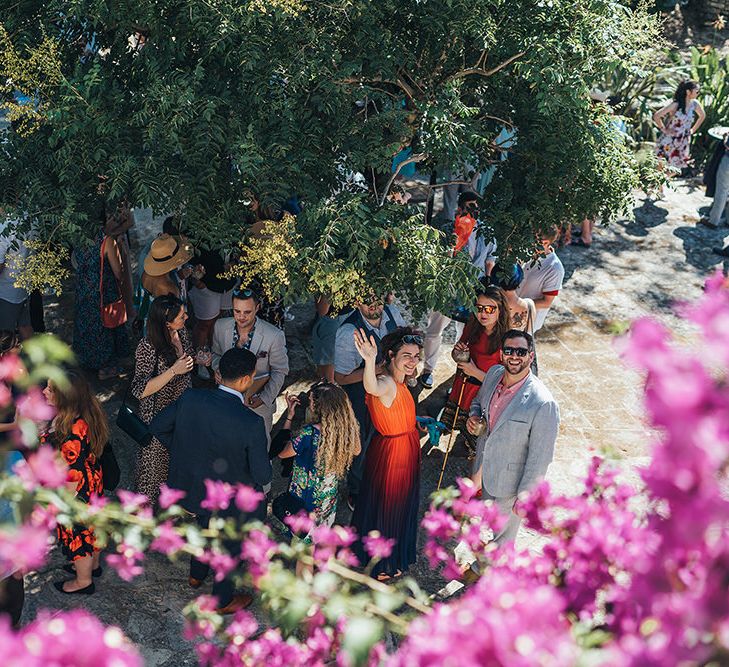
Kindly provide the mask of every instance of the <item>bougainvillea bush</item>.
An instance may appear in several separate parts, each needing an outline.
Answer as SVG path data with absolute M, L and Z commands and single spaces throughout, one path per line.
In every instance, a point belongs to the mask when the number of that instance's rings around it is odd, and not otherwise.
M 475 490 L 467 479 L 436 495 L 422 523 L 428 537 L 423 550 L 433 568 L 441 568 L 445 579 L 460 578 L 462 566 L 454 561 L 454 546 L 461 541 L 473 552 L 480 577 L 452 597 L 440 602 L 425 594 L 411 578 L 387 585 L 357 567 L 351 548 L 357 537 L 349 527 L 315 527 L 305 514 L 288 519 L 294 533 L 310 533 L 311 539 L 279 543 L 266 525 L 256 522 L 241 528 L 217 518 L 206 531 L 186 523 L 178 504 L 182 492 L 164 488 L 156 517 L 143 496 L 120 491 L 118 501 L 102 500 L 83 507 L 65 491 L 63 468 L 50 450 L 37 449 L 13 476 L 0 481 L 0 495 L 14 500 L 25 513 L 21 526 L 0 529 L 0 567 L 37 568 L 45 558 L 50 530 L 58 522 L 93 520 L 98 534 L 113 553 L 106 560 L 133 586 L 149 549 L 175 557 L 191 552 L 209 563 L 219 578 L 238 568 L 243 584 L 259 590 L 262 610 L 258 619 L 245 610 L 225 619 L 215 612 L 217 600 L 202 594 L 187 607 L 185 637 L 195 641 L 202 665 L 482 665 L 618 665 L 721 665 L 729 663 L 729 506 L 726 491 L 729 438 L 729 293 L 710 280 L 700 302 L 681 306 L 682 315 L 696 324 L 696 344 L 689 348 L 675 344 L 666 328 L 653 320 L 638 320 L 620 342 L 625 360 L 645 375 L 645 417 L 660 435 L 653 446 L 651 464 L 640 471 L 640 485 L 628 486 L 610 462 L 595 456 L 577 496 L 556 495 L 545 480 L 516 503 L 526 525 L 545 537 L 541 551 L 519 551 L 512 545 L 498 548 L 484 541 L 485 531 L 502 521 L 493 507 L 476 499 Z M 73 612 L 44 616 L 17 632 L 0 623 L 0 640 L 12 664 L 78 665 L 78 656 L 66 648 L 70 632 L 85 635 L 95 665 L 138 665 L 142 659 L 117 628 L 105 628 L 89 614 Z M 26 419 L 47 418 L 47 411 L 32 385 L 54 365 L 38 351 L 26 374 L 16 359 L 0 360 L 0 381 L 21 386 Z M 206 505 L 213 511 L 235 505 L 245 512 L 257 503 L 261 495 L 247 487 L 208 482 Z M 373 561 L 388 555 L 392 542 L 373 532 L 363 542 Z M 223 536 L 242 539 L 241 559 L 231 558 L 221 547 Z M 10 406 L 10 394 L 0 387 L 0 399 Z

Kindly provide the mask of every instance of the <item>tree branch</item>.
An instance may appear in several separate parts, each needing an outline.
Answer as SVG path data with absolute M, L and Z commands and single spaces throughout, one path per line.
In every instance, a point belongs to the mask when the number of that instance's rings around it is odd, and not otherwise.
M 446 80 L 446 82 L 463 78 L 473 75 L 488 77 L 493 75 L 509 65 L 518 59 L 525 55 L 526 51 L 521 51 L 495 66 L 487 70 L 477 65 L 476 67 L 468 68 L 459 71 L 450 76 Z M 482 60 L 479 57 L 479 62 Z
M 404 81 L 399 76 L 397 80 L 391 80 L 383 79 L 380 77 L 375 77 L 371 79 L 367 79 L 356 77 L 347 77 L 342 79 L 334 80 L 333 83 L 340 85 L 349 85 L 356 84 L 370 87 L 374 87 L 374 84 L 381 84 L 394 86 L 403 92 L 414 104 L 415 102 L 413 89 Z
M 383 206 L 393 182 L 401 170 L 405 165 L 424 160 L 428 156 L 423 153 L 419 153 L 408 158 L 399 163 L 388 181 L 378 204 L 381 208 Z

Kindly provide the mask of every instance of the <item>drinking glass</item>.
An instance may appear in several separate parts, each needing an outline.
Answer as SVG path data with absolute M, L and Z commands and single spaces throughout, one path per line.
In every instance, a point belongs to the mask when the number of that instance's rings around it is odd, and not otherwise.
M 479 437 L 486 431 L 487 425 L 487 421 L 485 416 L 483 413 L 479 416 L 479 420 L 475 426 L 473 435 Z
M 196 363 L 202 366 L 209 366 L 212 361 L 212 355 L 211 350 L 209 345 L 203 345 L 197 348 L 196 357 Z

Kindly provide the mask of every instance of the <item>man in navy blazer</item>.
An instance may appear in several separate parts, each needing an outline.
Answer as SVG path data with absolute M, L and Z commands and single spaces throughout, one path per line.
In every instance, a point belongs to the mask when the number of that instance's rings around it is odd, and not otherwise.
M 200 526 L 207 527 L 211 512 L 200 506 L 206 495 L 204 480 L 209 479 L 233 484 L 242 483 L 260 490 L 272 480 L 272 470 L 267 451 L 267 437 L 263 419 L 244 404 L 244 393 L 251 385 L 255 376 L 256 356 L 248 350 L 234 348 L 227 351 L 220 360 L 219 370 L 222 381 L 216 390 L 190 389 L 175 402 L 160 412 L 151 422 L 150 430 L 169 451 L 170 460 L 168 486 L 187 492 L 180 505 L 195 515 Z M 253 599 L 248 595 L 233 595 L 233 581 L 227 578 L 213 585 L 213 593 L 219 600 L 219 612 L 232 613 L 249 605 Z M 232 502 L 228 510 L 219 512 L 219 516 L 238 516 L 241 523 L 253 519 L 265 519 L 266 505 L 264 500 L 255 511 L 243 515 Z M 210 570 L 208 566 L 192 558 L 190 570 L 190 586 L 198 588 Z M 224 542 L 226 550 L 235 556 L 240 550 L 240 541 Z

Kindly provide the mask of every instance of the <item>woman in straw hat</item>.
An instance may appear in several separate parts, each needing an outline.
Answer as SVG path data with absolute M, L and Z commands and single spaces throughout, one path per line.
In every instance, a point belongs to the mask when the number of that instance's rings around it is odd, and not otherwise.
M 189 261 L 193 255 L 192 246 L 181 238 L 162 233 L 152 243 L 148 254 L 144 261 L 144 270 L 142 274 L 141 283 L 144 289 L 154 298 L 162 295 L 171 294 L 185 302 L 187 294 L 186 295 L 185 281 L 192 271 L 190 267 L 186 267 L 181 271 L 176 271 Z

